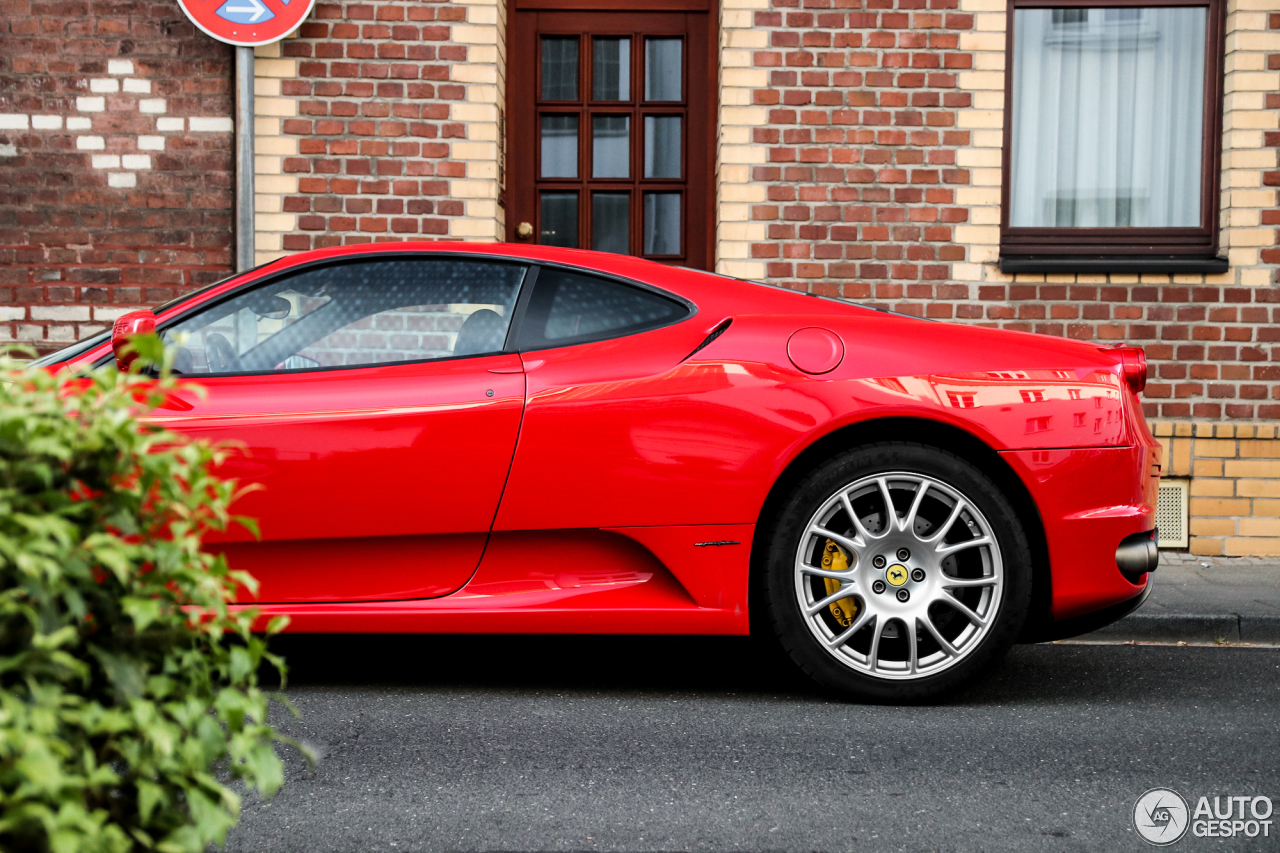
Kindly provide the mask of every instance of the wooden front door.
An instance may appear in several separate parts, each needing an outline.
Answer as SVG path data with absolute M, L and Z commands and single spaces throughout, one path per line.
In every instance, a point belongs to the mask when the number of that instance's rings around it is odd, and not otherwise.
M 704 269 L 711 266 L 711 183 L 715 123 L 712 98 L 716 77 L 710 59 L 707 11 L 590 11 L 561 9 L 526 9 L 519 3 L 509 33 L 507 175 L 506 210 L 508 240 L 621 253 Z M 533 0 L 539 5 L 557 5 L 555 0 Z

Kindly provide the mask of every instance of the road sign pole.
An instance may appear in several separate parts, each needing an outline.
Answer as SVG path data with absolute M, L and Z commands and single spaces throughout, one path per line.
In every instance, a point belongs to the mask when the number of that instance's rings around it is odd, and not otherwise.
M 254 175 L 254 48 L 239 46 L 235 49 L 236 63 L 235 165 L 236 173 L 235 207 L 236 211 L 235 223 L 236 271 L 242 272 L 255 267 Z
M 215 39 L 235 47 L 235 222 L 234 231 L 236 272 L 243 272 L 255 267 L 255 196 L 254 117 L 254 47 L 277 42 L 296 30 L 311 12 L 316 0 L 178 0 L 178 4 L 189 20 L 200 30 Z

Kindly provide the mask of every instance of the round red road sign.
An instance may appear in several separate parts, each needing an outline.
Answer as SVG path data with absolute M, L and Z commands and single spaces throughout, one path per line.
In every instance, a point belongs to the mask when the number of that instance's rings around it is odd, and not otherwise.
M 283 38 L 297 28 L 310 12 L 316 0 L 178 0 L 180 7 L 196 26 L 211 37 L 228 44 L 251 47 L 273 43 Z

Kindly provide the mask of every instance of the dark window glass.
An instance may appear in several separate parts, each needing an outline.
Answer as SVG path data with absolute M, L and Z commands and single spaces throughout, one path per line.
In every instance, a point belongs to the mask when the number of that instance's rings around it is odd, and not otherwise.
M 678 115 L 668 116 L 645 116 L 644 121 L 644 178 L 669 178 L 680 179 L 681 173 L 682 117 Z
M 681 101 L 682 79 L 682 40 L 677 38 L 651 38 L 646 40 L 645 75 L 645 101 Z
M 624 254 L 629 253 L 630 243 L 630 194 L 626 192 L 593 192 L 592 197 L 592 249 L 596 251 Z
M 593 81 L 592 85 L 593 101 L 630 101 L 630 38 L 604 38 L 598 37 L 593 40 Z
M 273 280 L 185 318 L 163 331 L 165 346 L 175 348 L 175 371 L 186 374 L 264 373 L 303 368 L 353 366 L 444 358 L 501 351 L 525 267 L 517 264 L 426 258 L 394 258 L 341 263 L 301 271 Z
M 681 215 L 681 193 L 675 192 L 644 193 L 644 213 L 643 254 L 648 255 L 680 255 Z
M 630 116 L 607 114 L 592 116 L 593 158 L 592 178 L 628 178 L 630 174 Z
M 541 178 L 576 178 L 578 174 L 578 115 L 543 115 L 541 119 Z
M 655 293 L 617 282 L 559 269 L 544 267 L 540 272 L 521 335 L 521 348 L 529 349 L 619 336 L 671 323 L 687 315 L 687 309 L 679 303 Z
M 578 66 L 579 38 L 574 37 L 542 37 L 542 99 L 549 101 L 574 101 L 578 99 Z
M 540 197 L 540 226 L 539 244 L 572 248 L 578 248 L 578 192 L 541 192 Z
M 1083 25 L 1087 24 L 1088 18 L 1088 9 L 1052 9 L 1052 21 L 1054 26 L 1077 25 Z

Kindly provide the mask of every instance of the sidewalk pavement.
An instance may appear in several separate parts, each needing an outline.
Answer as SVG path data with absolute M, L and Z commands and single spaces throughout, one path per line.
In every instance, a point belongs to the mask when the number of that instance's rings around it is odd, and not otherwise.
M 1182 553 L 1162 552 L 1159 566 L 1154 573 L 1153 593 L 1138 610 L 1115 623 L 1089 634 L 1074 638 L 1074 642 L 1240 643 L 1264 645 L 1280 645 L 1280 559 L 1199 557 Z

